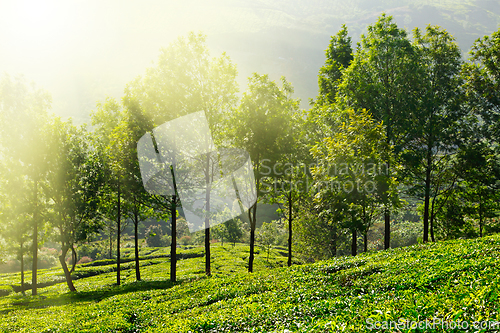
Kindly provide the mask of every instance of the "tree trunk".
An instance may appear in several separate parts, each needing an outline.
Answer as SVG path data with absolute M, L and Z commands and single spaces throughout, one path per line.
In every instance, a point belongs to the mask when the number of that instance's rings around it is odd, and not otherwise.
M 138 233 L 138 224 L 139 222 L 137 209 L 135 209 L 134 214 L 134 236 L 135 256 L 135 264 L 136 280 L 139 281 L 141 280 L 140 272 L 139 259 L 139 254 Z M 137 205 L 137 202 L 134 203 Z
M 292 210 L 293 206 L 292 205 L 292 193 L 290 190 L 288 197 L 289 208 L 288 219 L 289 224 L 288 229 L 288 234 L 289 232 L 288 239 L 288 266 L 289 268 L 292 264 L 292 223 L 293 219 Z
M 367 238 L 368 230 L 366 230 L 363 235 L 364 247 L 364 252 L 367 252 L 368 250 L 368 240 Z
M 210 185 L 207 181 L 206 200 L 206 212 L 207 216 L 205 218 L 205 267 L 206 275 L 209 276 L 211 275 L 210 254 L 210 222 L 209 218 L 210 214 Z
M 356 229 L 352 229 L 352 235 L 351 252 L 352 256 L 356 256 L 357 254 L 357 231 Z
M 73 284 L 70 272 L 68 269 L 65 259 L 67 253 L 69 249 L 68 247 L 63 247 L 62 249 L 62 253 L 59 257 L 60 262 L 63 269 L 68 287 L 71 292 L 76 292 L 76 289 Z
M 388 204 L 385 205 L 384 218 L 385 225 L 384 236 L 384 249 L 386 250 L 390 248 L 390 236 L 391 231 L 390 226 L 390 211 L 388 205 Z M 387 162 L 386 165 L 387 171 L 386 169 L 388 180 L 390 176 L 390 163 Z M 388 134 L 387 139 L 389 143 L 391 141 L 389 140 L 391 131 L 390 128 L 387 128 Z
M 429 149 L 427 156 L 426 176 L 425 181 L 424 204 L 424 214 L 423 221 L 424 225 L 423 236 L 423 242 L 428 242 L 429 238 L 429 215 L 430 193 L 431 172 L 431 168 L 430 163 L 431 163 L 430 158 L 431 151 Z
M 171 213 L 170 211 L 171 217 L 171 248 L 170 259 L 171 263 L 170 272 L 170 281 L 172 282 L 176 282 L 176 263 L 177 259 L 176 254 L 176 248 L 177 244 L 176 240 L 177 236 L 176 225 L 176 202 L 177 198 L 175 194 L 172 196 Z
M 336 257 L 337 251 L 337 232 L 336 227 L 334 224 L 332 231 L 332 236 L 330 244 L 331 248 L 331 251 L 332 257 Z
M 38 209 L 37 200 L 38 182 L 39 181 L 35 180 L 34 185 L 34 205 L 33 222 L 34 224 L 32 246 L 32 259 L 33 257 L 32 266 L 32 296 L 37 295 L 37 264 L 38 260 L 37 256 L 38 246 Z
M 118 185 L 118 189 L 117 193 L 118 195 L 117 200 L 117 285 L 120 285 L 120 246 L 121 226 L 121 197 L 120 199 L 121 194 L 120 189 L 120 185 Z
M 390 247 L 390 213 L 388 209 L 388 207 L 387 206 L 384 215 L 385 223 L 384 242 L 384 249 L 389 249 Z
M 210 254 L 210 229 L 208 221 L 209 219 L 207 216 L 205 219 L 205 254 L 206 252 L 205 261 L 205 267 L 206 275 L 209 276 L 211 275 Z
M 20 251 L 20 255 L 21 273 L 21 286 L 22 294 L 25 295 L 24 275 L 24 254 L 23 256 L 24 251 L 23 246 L 22 236 L 21 234 Z
M 256 220 L 256 216 L 257 202 L 249 209 L 248 213 L 250 221 L 250 228 L 251 226 L 250 235 L 250 248 L 249 263 L 248 270 L 250 273 L 253 272 L 254 252 L 255 236 Z
M 112 245 L 113 247 L 112 240 L 112 225 L 110 222 L 109 233 L 109 239 L 110 243 L 109 244 L 109 259 L 112 259 Z
M 209 276 L 211 275 L 210 258 L 210 193 L 211 189 L 210 178 L 210 153 L 207 153 L 206 164 L 206 204 L 205 228 L 205 267 L 206 275 Z
M 73 246 L 71 246 L 72 256 L 72 267 L 70 271 L 70 275 L 71 274 L 75 271 L 77 260 L 77 253 Z
M 430 214 L 429 218 L 430 220 L 430 233 L 432 242 L 435 242 L 434 227 L 434 212 L 435 196 L 432 201 Z

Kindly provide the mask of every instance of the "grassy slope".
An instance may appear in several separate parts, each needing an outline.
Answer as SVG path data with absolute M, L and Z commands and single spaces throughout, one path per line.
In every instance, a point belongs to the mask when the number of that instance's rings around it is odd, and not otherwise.
M 461 240 L 438 243 L 335 259 L 310 265 L 297 265 L 290 269 L 278 267 L 273 269 L 266 267 L 264 250 L 258 255 L 256 273 L 250 274 L 244 272 L 248 247 L 240 244 L 234 249 L 230 246 L 213 246 L 215 275 L 209 279 L 203 276 L 203 257 L 184 259 L 179 264 L 179 275 L 183 280 L 174 286 L 168 280 L 168 262 L 163 258 L 144 260 L 143 264 L 156 263 L 141 267 L 145 282 L 133 283 L 133 270 L 126 271 L 123 286 L 117 287 L 112 285 L 115 275 L 111 272 L 76 280 L 77 294 L 67 294 L 65 285 L 61 283 L 42 289 L 40 295 L 34 298 L 15 295 L 0 298 L 0 328 L 5 331 L 70 332 L 232 332 L 237 331 L 282 332 L 288 329 L 294 332 L 364 331 L 366 318 L 371 317 L 376 320 L 405 318 L 411 320 L 437 318 L 457 321 L 500 320 L 499 309 L 500 235 L 475 240 Z M 284 263 L 284 258 L 274 251 L 271 262 L 273 267 Z M 41 274 L 45 279 L 55 278 L 57 273 L 46 271 Z M 0 276 L 0 284 L 8 283 L 10 276 Z M 89 271 L 90 267 L 78 267 L 77 272 Z M 201 253 L 202 249 L 192 249 L 189 253 Z

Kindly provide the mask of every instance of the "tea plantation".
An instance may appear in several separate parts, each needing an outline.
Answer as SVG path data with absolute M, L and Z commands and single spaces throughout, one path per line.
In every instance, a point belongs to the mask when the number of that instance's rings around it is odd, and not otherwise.
M 172 284 L 168 281 L 169 273 L 168 249 L 147 249 L 142 251 L 141 270 L 143 281 L 134 283 L 133 260 L 124 264 L 123 281 L 120 287 L 115 285 L 116 275 L 112 262 L 98 261 L 78 266 L 74 275 L 77 293 L 69 293 L 60 269 L 41 270 L 39 281 L 45 285 L 36 297 L 14 292 L 11 285 L 19 286 L 20 274 L 5 274 L 0 276 L 0 288 L 11 294 L 0 297 L 0 330 L 6 332 L 340 332 L 491 332 L 500 327 L 494 324 L 500 320 L 500 235 L 479 239 L 447 241 L 339 258 L 312 264 L 295 264 L 290 268 L 284 267 L 286 260 L 283 249 L 273 249 L 269 263 L 266 251 L 261 250 L 256 259 L 255 273 L 246 273 L 248 246 L 242 244 L 213 247 L 213 277 L 204 276 L 204 260 L 202 247 L 181 251 L 178 266 L 179 283 Z

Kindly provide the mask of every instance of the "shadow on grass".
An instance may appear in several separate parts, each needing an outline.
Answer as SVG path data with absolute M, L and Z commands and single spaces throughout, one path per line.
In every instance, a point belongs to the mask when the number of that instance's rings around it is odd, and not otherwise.
M 121 286 L 113 285 L 95 290 L 89 291 L 85 291 L 67 294 L 71 302 L 88 301 L 92 301 L 99 302 L 104 299 L 112 296 L 129 293 L 131 292 L 144 291 L 173 288 L 172 287 L 183 282 L 182 280 L 177 282 L 172 282 L 169 280 L 159 280 L 157 281 L 137 281 L 120 285 Z
M 92 291 L 70 292 L 54 296 L 45 297 L 41 295 L 36 297 L 19 295 L 14 298 L 10 307 L 0 310 L 0 314 L 7 314 L 12 311 L 23 309 L 29 309 L 51 307 L 84 302 L 99 302 L 107 298 L 112 296 L 134 292 L 164 289 L 169 289 L 176 285 L 181 284 L 185 281 L 187 282 L 193 280 L 191 279 L 181 280 L 174 282 L 168 280 L 146 281 L 137 281 L 120 285 L 108 285 Z

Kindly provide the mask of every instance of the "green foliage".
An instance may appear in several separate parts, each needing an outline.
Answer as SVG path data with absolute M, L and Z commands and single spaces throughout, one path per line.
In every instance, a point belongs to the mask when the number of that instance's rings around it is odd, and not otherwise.
M 316 103 L 321 104 L 331 104 L 335 101 L 337 90 L 337 86 L 342 76 L 343 70 L 348 67 L 353 59 L 353 53 L 351 45 L 351 37 L 348 37 L 347 27 L 342 24 L 342 28 L 336 35 L 332 36 L 328 49 L 326 51 L 326 60 L 325 65 L 320 68 L 318 77 L 319 95 Z
M 152 225 L 147 228 L 145 232 L 146 240 L 146 244 L 150 247 L 161 247 L 170 245 L 170 241 L 168 245 L 167 245 L 165 241 L 162 229 L 160 225 Z

